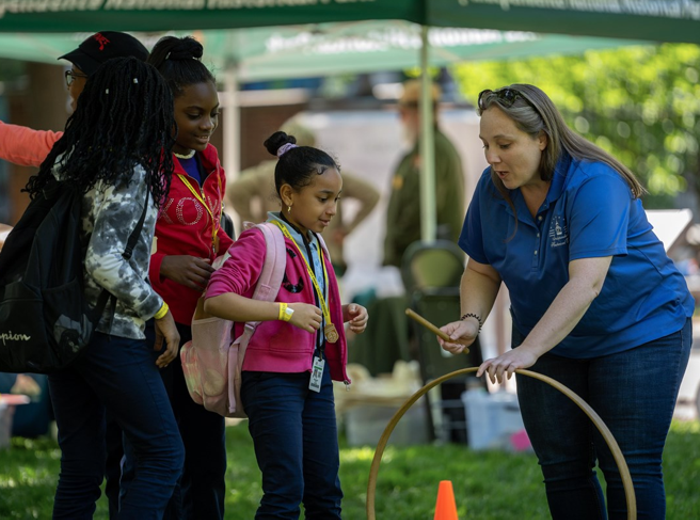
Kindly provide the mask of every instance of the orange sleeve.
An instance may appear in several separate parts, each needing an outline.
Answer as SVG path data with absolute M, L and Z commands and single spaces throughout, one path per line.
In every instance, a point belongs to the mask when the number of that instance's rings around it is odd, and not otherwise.
M 23 166 L 40 166 L 49 153 L 54 144 L 63 134 L 63 132 L 59 132 L 36 130 L 21 126 L 8 124 L 4 123 L 0 121 L 0 158 L 9 162 Z

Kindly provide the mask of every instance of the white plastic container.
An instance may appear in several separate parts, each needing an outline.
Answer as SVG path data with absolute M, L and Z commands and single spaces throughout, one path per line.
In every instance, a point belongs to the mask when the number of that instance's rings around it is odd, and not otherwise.
M 521 437 L 525 431 L 516 394 L 504 391 L 490 393 L 482 388 L 468 390 L 462 394 L 462 400 L 465 406 L 467 422 L 468 442 L 469 447 L 474 450 L 497 449 L 516 450 L 521 451 L 523 442 L 513 443 L 513 436 L 517 434 Z
M 382 434 L 393 416 L 400 406 L 389 406 L 370 403 L 351 408 L 344 413 L 343 420 L 348 446 L 361 446 L 365 445 L 376 446 Z M 423 444 L 429 442 L 426 406 L 422 398 L 409 409 L 397 424 L 389 439 L 389 444 L 404 446 L 408 445 Z

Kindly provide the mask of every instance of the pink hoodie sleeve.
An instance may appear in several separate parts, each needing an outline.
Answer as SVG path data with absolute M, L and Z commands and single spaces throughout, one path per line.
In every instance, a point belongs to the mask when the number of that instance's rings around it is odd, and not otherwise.
M 229 250 L 231 257 L 227 259 L 223 266 L 211 275 L 206 292 L 205 298 L 211 298 L 226 293 L 231 292 L 241 295 L 246 295 L 256 284 L 261 273 L 266 253 L 266 244 L 262 233 L 256 229 L 251 229 L 244 232 Z
M 23 166 L 40 166 L 50 151 L 54 144 L 63 134 L 63 132 L 59 132 L 35 130 L 25 127 L 16 125 L 6 124 L 0 121 L 0 159 Z

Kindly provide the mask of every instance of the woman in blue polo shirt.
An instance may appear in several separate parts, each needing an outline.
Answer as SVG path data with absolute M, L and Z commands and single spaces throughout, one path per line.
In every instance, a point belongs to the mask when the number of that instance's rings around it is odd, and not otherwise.
M 486 90 L 479 95 L 480 133 L 489 167 L 482 175 L 469 208 L 458 244 L 470 257 L 462 280 L 461 319 L 442 328 L 454 341 L 440 343 L 447 350 L 457 354 L 473 342 L 491 309 L 502 281 L 510 292 L 514 349 L 481 364 L 477 375 L 486 373 L 494 383 L 511 377 L 516 369 L 530 368 L 560 381 L 588 401 L 609 427 L 625 455 L 635 487 L 639 519 L 665 517 L 665 496 L 661 466 L 663 449 L 681 380 L 689 357 L 694 302 L 680 273 L 674 267 L 647 220 L 639 198 L 644 190 L 632 172 L 617 160 L 568 128 L 548 95 L 532 85 L 517 84 L 494 91 Z M 607 511 L 610 518 L 627 518 L 624 491 L 617 467 L 604 441 L 581 410 L 564 395 L 535 379 L 517 376 L 517 386 L 524 422 L 542 469 L 550 511 L 554 519 L 606 519 L 605 499 L 593 468 L 597 460 L 607 482 Z

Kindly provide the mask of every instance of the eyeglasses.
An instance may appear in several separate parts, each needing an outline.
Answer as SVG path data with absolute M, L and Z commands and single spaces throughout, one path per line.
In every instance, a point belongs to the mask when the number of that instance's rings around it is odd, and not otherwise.
M 70 86 L 76 78 L 81 78 L 86 79 L 89 77 L 86 75 L 82 75 L 75 72 L 71 70 L 66 70 L 64 74 L 67 87 L 68 86 Z

